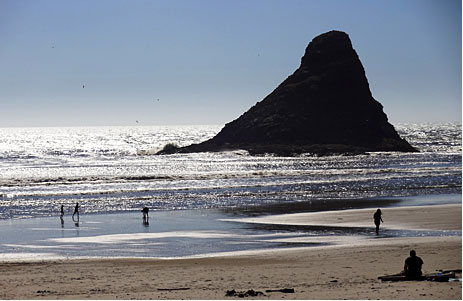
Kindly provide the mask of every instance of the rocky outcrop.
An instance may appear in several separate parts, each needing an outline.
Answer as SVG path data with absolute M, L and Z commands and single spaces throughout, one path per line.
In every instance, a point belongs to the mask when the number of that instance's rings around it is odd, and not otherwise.
M 401 138 L 389 122 L 381 104 L 372 97 L 363 66 L 346 33 L 338 31 L 330 31 L 313 39 L 307 47 L 299 68 L 266 97 L 237 119 L 227 124 L 215 137 L 202 143 L 180 148 L 170 148 L 170 151 L 161 151 L 160 153 L 217 151 L 241 149 L 248 150 L 251 154 L 272 153 L 279 155 L 290 155 L 304 153 L 310 153 L 319 155 L 373 151 L 400 151 L 409 152 L 416 151 L 408 142 Z

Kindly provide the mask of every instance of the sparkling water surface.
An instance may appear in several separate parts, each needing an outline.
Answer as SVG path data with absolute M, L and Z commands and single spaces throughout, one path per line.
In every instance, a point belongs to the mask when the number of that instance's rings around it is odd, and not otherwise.
M 58 215 L 61 204 L 65 206 L 66 213 L 71 213 L 75 203 L 79 202 L 83 213 L 98 213 L 136 211 L 145 206 L 155 210 L 222 208 L 317 200 L 329 200 L 461 193 L 461 124 L 400 124 L 395 127 L 402 137 L 419 149 L 420 153 L 370 153 L 366 155 L 317 157 L 305 155 L 294 157 L 250 156 L 244 151 L 169 155 L 159 156 L 153 154 L 168 143 L 175 143 L 181 146 L 200 142 L 212 137 L 220 130 L 222 126 L 174 126 L 39 128 L 0 128 L 0 219 L 21 218 Z

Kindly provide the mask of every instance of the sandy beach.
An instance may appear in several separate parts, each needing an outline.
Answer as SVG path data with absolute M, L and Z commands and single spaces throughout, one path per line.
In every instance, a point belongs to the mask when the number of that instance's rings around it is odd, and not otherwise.
M 0 264 L 0 298 L 5 299 L 230 299 L 239 297 L 227 297 L 226 292 L 233 289 L 238 292 L 252 290 L 259 291 L 264 294 L 247 298 L 254 299 L 462 299 L 461 282 L 450 282 L 442 283 L 425 281 L 391 282 L 382 282 L 376 278 L 382 275 L 399 273 L 402 269 L 404 261 L 411 249 L 415 249 L 424 262 L 423 271 L 429 273 L 439 270 L 450 270 L 461 269 L 462 247 L 461 236 L 403 237 L 391 238 L 381 236 L 377 238 L 354 240 L 349 244 L 345 243 L 306 248 L 281 249 L 230 254 L 222 254 L 212 257 L 180 259 L 107 259 L 51 260 L 36 262 L 4 262 Z M 384 227 L 408 229 L 461 230 L 461 204 L 452 205 L 384 208 Z M 292 214 L 264 217 L 267 221 L 303 224 L 330 226 L 334 224 L 346 223 L 338 226 L 363 226 L 363 218 L 373 211 L 360 209 L 330 212 Z M 266 292 L 285 288 L 294 289 L 294 293 Z
M 461 205 L 450 204 L 444 205 L 394 207 L 382 209 L 382 219 L 381 228 L 388 229 L 429 230 L 461 230 L 461 223 L 454 223 L 449 221 L 458 221 L 462 216 Z M 374 210 L 369 209 L 340 210 L 316 212 L 287 214 L 281 214 L 262 217 L 250 218 L 244 218 L 240 220 L 244 222 L 287 225 L 320 226 L 345 227 L 372 227 Z

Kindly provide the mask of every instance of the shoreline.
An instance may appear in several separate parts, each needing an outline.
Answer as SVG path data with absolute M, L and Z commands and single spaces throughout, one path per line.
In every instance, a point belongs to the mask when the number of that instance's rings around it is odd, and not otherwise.
M 373 239 L 401 238 L 406 237 L 461 236 L 461 204 L 444 204 L 446 205 L 385 207 L 379 236 L 375 236 L 372 216 L 376 209 L 370 208 L 279 214 L 265 214 L 255 217 L 248 217 L 225 215 L 215 210 L 174 212 L 170 211 L 159 213 L 150 219 L 149 225 L 141 222 L 138 214 L 130 213 L 86 216 L 79 224 L 59 224 L 56 218 L 31 219 L 1 224 L 0 262 L 27 262 L 33 260 L 139 258 L 153 258 L 166 259 L 216 257 L 232 254 L 237 255 L 257 254 L 271 250 L 287 250 L 299 248 L 313 248 L 349 245 L 362 245 Z M 21 237 L 17 237 L 18 230 L 22 233 Z
M 436 205 L 457 204 L 461 204 L 462 200 L 462 193 L 451 192 L 442 194 L 423 194 L 411 196 L 390 196 L 347 198 L 317 198 L 310 200 L 282 202 L 276 202 L 254 205 L 244 205 L 237 207 L 225 207 L 173 209 L 166 208 L 164 209 L 150 209 L 150 215 L 160 213 L 175 212 L 215 211 L 230 215 L 239 216 L 273 215 L 277 214 L 290 213 L 316 212 L 353 209 L 384 208 L 388 208 L 410 206 L 410 207 Z M 109 211 L 86 212 L 81 208 L 81 216 L 99 216 L 118 215 L 139 213 L 140 209 Z M 57 218 L 61 215 L 57 209 L 53 215 L 33 215 L 22 217 L 0 218 L 0 223 L 20 221 L 35 219 Z M 65 217 L 71 216 L 73 211 L 66 212 Z M 71 209 L 75 208 L 73 204 Z
M 282 249 L 260 250 L 256 252 L 240 252 L 218 253 L 214 256 L 173 259 L 131 258 L 52 260 L 13 262 L 0 262 L 0 298 L 5 299 L 217 299 L 240 298 L 225 296 L 227 290 L 246 291 L 251 289 L 265 293 L 251 299 L 448 299 L 462 299 L 461 281 L 441 283 L 425 281 L 382 282 L 376 277 L 400 272 L 404 261 L 411 249 L 415 249 L 424 262 L 423 271 L 429 273 L 439 270 L 453 270 L 462 268 L 461 204 L 436 206 L 415 206 L 412 210 L 425 210 L 429 216 L 428 220 L 409 213 L 410 207 L 399 207 L 389 208 L 395 218 L 406 217 L 411 223 L 398 225 L 405 228 L 419 227 L 444 232 L 448 229 L 460 229 L 460 235 L 450 236 L 404 237 L 375 237 L 359 239 L 350 239 L 348 244 L 336 244 Z M 345 217 L 354 220 L 364 217 L 364 209 L 344 211 Z M 310 237 L 287 237 L 279 240 L 293 243 L 301 239 L 307 241 Z M 264 292 L 292 287 L 295 293 Z M 311 215 L 322 215 L 330 213 L 318 212 Z M 448 215 L 445 219 L 440 218 L 441 214 Z M 332 236 L 334 240 L 340 237 Z

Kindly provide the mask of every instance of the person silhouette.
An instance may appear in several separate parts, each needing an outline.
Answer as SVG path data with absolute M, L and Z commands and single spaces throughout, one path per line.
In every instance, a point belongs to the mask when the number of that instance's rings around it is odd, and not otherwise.
M 149 214 L 148 216 L 149 209 L 148 207 L 144 207 L 141 211 L 143 214 L 143 225 L 145 226 L 149 226 Z
M 384 223 L 382 219 L 382 213 L 380 209 L 377 209 L 373 216 L 375 225 L 376 227 L 376 235 L 379 235 L 379 227 L 381 222 L 383 222 Z
M 421 268 L 424 263 L 422 259 L 416 255 L 416 251 L 415 250 L 411 250 L 410 252 L 410 256 L 405 260 L 404 268 L 404 272 L 407 277 L 416 278 L 420 277 L 422 274 Z
M 65 206 L 61 205 L 61 209 L 60 213 L 61 213 L 60 217 L 63 218 L 64 214 L 64 207 Z
M 73 213 L 72 217 L 74 220 L 74 215 L 77 214 L 77 218 L 79 221 L 79 203 L 77 202 L 74 209 L 74 213 Z
M 148 219 L 149 217 L 148 212 L 149 214 L 149 209 L 148 207 L 144 207 L 141 211 L 143 214 L 143 219 Z

